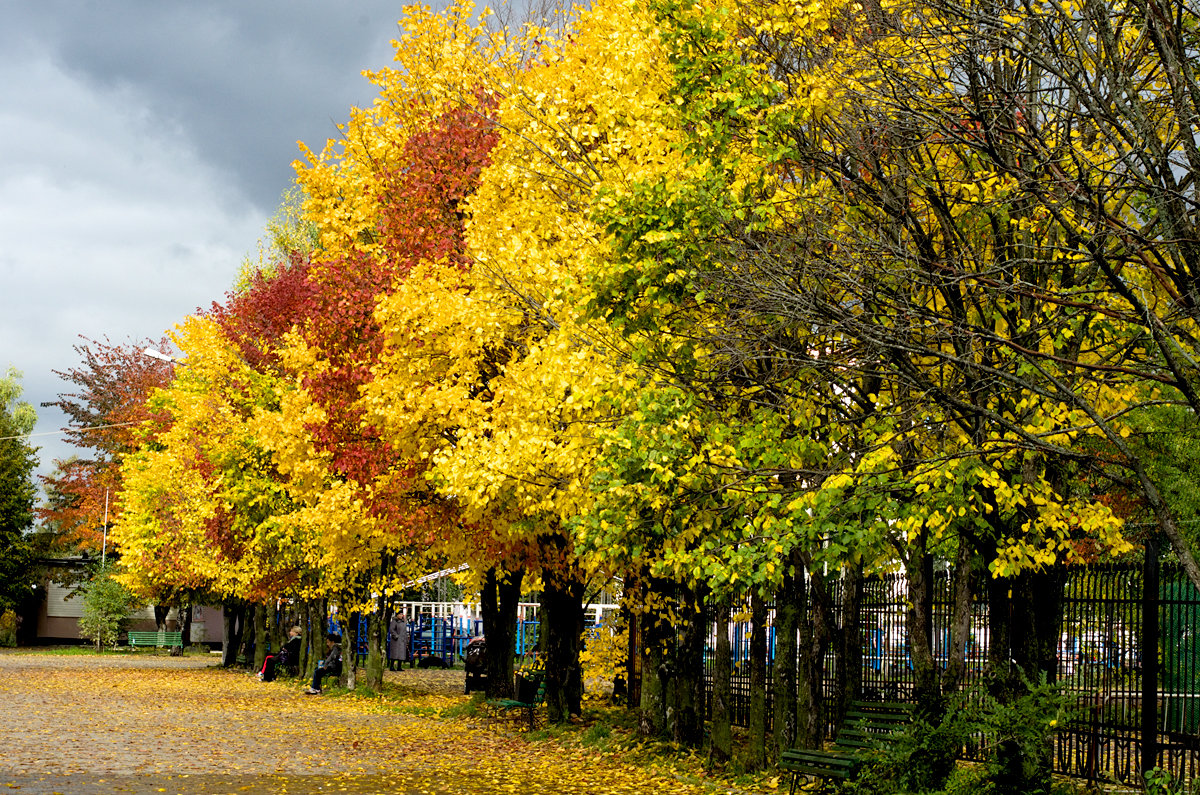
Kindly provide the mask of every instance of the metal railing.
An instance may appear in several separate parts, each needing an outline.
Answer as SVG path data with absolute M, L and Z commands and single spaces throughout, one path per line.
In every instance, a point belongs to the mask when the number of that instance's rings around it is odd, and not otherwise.
M 1076 716 L 1055 738 L 1054 764 L 1058 772 L 1095 781 L 1140 782 L 1142 769 L 1151 763 L 1185 779 L 1200 777 L 1200 594 L 1176 565 L 1107 564 L 1067 567 L 1063 583 L 1056 678 L 1065 693 L 1074 698 Z M 861 642 L 861 698 L 902 702 L 912 698 L 912 666 L 906 630 L 906 583 L 901 573 L 864 580 L 858 614 Z M 750 700 L 750 634 L 746 605 L 734 606 L 730 634 L 733 661 L 731 719 L 735 725 L 747 725 Z M 988 609 L 981 594 L 971 607 L 965 674 L 966 687 L 981 683 L 988 663 Z M 950 651 L 951 572 L 941 571 L 934 577 L 933 636 L 935 658 L 944 666 Z M 768 606 L 767 715 L 770 720 L 773 671 L 777 641 L 774 606 Z M 825 696 L 833 694 L 836 659 L 831 652 L 825 659 Z M 706 657 L 706 685 L 711 700 L 715 625 Z M 834 584 L 835 613 L 840 613 L 842 594 Z

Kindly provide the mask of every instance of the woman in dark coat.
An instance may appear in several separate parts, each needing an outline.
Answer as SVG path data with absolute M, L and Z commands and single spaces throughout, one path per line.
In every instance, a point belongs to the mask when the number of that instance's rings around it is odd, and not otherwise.
M 388 638 L 388 656 L 391 670 L 398 670 L 404 662 L 409 660 L 409 629 L 404 612 L 393 613 L 389 623 Z
M 277 669 L 280 666 L 295 668 L 299 661 L 301 645 L 301 627 L 295 626 L 290 631 L 288 640 L 278 654 L 266 656 L 262 669 L 258 674 L 259 679 L 266 682 L 274 681 Z

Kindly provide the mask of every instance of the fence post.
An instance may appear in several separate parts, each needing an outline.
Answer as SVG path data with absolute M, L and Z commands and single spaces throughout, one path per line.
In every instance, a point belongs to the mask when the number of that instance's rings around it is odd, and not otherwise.
M 1145 543 L 1143 573 L 1141 658 L 1142 680 L 1141 707 L 1141 767 L 1143 775 L 1157 767 L 1157 722 L 1159 615 L 1159 565 L 1157 547 L 1155 541 L 1149 540 Z

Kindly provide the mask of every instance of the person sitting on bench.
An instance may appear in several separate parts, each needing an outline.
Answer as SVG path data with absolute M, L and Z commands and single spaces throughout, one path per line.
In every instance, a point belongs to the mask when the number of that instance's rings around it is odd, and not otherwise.
M 269 655 L 265 658 L 263 666 L 258 674 L 258 678 L 265 682 L 273 681 L 276 677 L 276 670 L 279 665 L 295 667 L 298 663 L 300 658 L 302 628 L 295 625 L 289 632 L 289 638 L 280 651 L 274 655 Z
M 317 695 L 321 693 L 321 681 L 326 676 L 340 677 L 342 662 L 341 636 L 334 633 L 327 633 L 326 638 L 327 655 L 318 665 L 314 673 L 311 685 L 304 693 L 308 695 Z

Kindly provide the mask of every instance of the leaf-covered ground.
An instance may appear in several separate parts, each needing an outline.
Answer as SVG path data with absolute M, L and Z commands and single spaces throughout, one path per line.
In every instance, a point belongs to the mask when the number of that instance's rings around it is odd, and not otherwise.
M 696 775 L 696 766 L 684 759 L 679 770 L 633 763 L 637 750 L 606 741 L 604 727 L 564 739 L 516 731 L 512 725 L 471 717 L 460 671 L 405 671 L 389 673 L 384 695 L 372 699 L 334 693 L 316 697 L 303 696 L 300 682 L 261 683 L 247 673 L 222 670 L 209 657 L 51 655 L 12 651 L 0 655 L 0 792 L 41 793 L 248 793 L 252 795 L 318 793 L 621 793 L 701 794 L 732 791 Z M 580 735 L 600 742 L 579 742 Z

